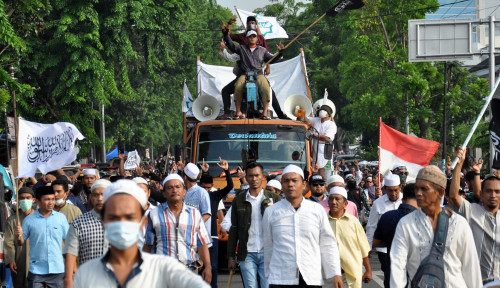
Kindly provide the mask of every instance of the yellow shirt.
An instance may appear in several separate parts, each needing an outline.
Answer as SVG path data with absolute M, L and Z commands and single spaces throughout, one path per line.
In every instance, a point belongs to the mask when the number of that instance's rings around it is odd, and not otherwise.
M 348 213 L 344 212 L 343 216 L 339 218 L 334 218 L 329 215 L 329 222 L 337 242 L 341 261 L 341 266 L 344 271 L 348 286 L 349 287 L 361 287 L 362 283 L 363 267 L 363 260 L 361 260 L 369 255 L 370 247 L 366 235 L 358 219 L 354 216 Z
M 73 220 L 82 214 L 81 210 L 77 207 L 71 204 L 67 203 L 65 203 L 65 204 L 62 208 L 58 210 L 57 207 L 54 207 L 54 211 L 55 210 L 65 215 L 67 219 L 69 224 L 72 224 Z

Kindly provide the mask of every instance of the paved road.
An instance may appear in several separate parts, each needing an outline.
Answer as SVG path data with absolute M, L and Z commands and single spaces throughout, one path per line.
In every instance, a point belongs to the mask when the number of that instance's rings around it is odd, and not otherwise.
M 371 257 L 370 262 L 372 269 L 373 280 L 367 284 L 363 283 L 362 287 L 371 288 L 383 288 L 383 273 L 380 268 L 380 264 L 376 256 Z M 226 288 L 227 286 L 229 276 L 227 270 L 219 272 L 218 283 L 219 288 Z M 239 273 L 233 275 L 232 279 L 231 288 L 243 288 L 242 279 Z

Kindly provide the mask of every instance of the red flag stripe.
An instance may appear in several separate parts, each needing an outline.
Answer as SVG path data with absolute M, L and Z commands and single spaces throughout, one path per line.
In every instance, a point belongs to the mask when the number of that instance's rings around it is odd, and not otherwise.
M 381 137 L 380 144 L 381 148 L 391 152 L 399 158 L 412 163 L 423 166 L 427 166 L 439 147 L 439 142 L 429 140 L 407 135 L 392 128 L 381 122 L 380 125 L 380 133 Z

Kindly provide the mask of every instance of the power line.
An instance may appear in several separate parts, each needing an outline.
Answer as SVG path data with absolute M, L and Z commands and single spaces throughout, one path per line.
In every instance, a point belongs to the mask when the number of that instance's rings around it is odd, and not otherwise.
M 447 17 L 443 17 L 443 19 L 448 18 L 455 18 L 463 14 L 463 13 L 466 9 L 470 7 L 470 5 L 475 1 L 471 0 L 470 0 L 469 4 L 465 7 L 464 7 L 460 13 L 456 15 L 452 15 Z
M 496 8 L 488 15 L 491 16 L 500 6 L 500 4 L 496 6 Z M 493 8 L 492 6 L 491 8 Z

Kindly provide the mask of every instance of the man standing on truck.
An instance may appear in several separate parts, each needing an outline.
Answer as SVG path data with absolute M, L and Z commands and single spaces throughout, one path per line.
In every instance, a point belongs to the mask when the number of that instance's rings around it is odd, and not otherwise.
M 259 287 L 257 275 L 260 279 L 260 287 L 264 288 L 268 287 L 264 271 L 264 250 L 262 218 L 265 210 L 274 203 L 281 200 L 280 196 L 262 188 L 264 177 L 262 164 L 251 162 L 245 168 L 246 175 L 245 177 L 250 186 L 248 190 L 240 192 L 232 201 L 231 226 L 229 233 L 229 238 L 227 243 L 228 269 L 233 271 L 236 267 L 235 257 L 238 245 L 238 252 L 237 256 L 245 288 L 255 288 Z
M 330 159 L 324 159 L 324 153 L 325 141 L 333 141 L 337 132 L 337 127 L 335 123 L 331 120 L 331 115 L 334 113 L 331 107 L 327 105 L 322 105 L 318 113 L 318 117 L 314 117 L 307 120 L 307 124 L 314 129 L 312 145 L 313 149 L 313 155 L 312 159 L 319 168 L 319 172 L 325 180 L 330 176 L 331 172 L 331 163 L 330 168 L 326 171 L 325 167 Z
M 241 75 L 241 71 L 239 68 L 239 64 L 240 56 L 236 54 L 229 54 L 225 49 L 226 45 L 223 39 L 219 45 L 223 58 L 230 62 L 237 62 L 232 72 L 236 75 L 236 78 L 225 86 L 221 91 L 224 107 L 224 112 L 223 119 L 230 116 L 230 102 L 231 96 L 234 92 L 234 88 L 237 78 Z M 247 29 L 244 33 L 232 34 L 229 33 L 231 40 L 240 44 L 248 44 L 246 36 L 246 33 L 251 30 L 255 31 L 258 35 L 257 44 L 265 48 L 269 52 L 270 52 L 265 39 L 261 34 L 259 29 L 258 22 L 254 16 L 247 17 Z M 278 117 L 281 119 L 289 119 L 282 111 L 273 89 L 271 87 L 272 97 L 272 103 L 273 109 Z M 230 33 L 231 24 L 235 22 L 236 18 L 232 17 L 227 26 Z M 270 75 L 270 65 L 266 66 L 265 75 Z
M 269 119 L 267 113 L 271 96 L 269 83 L 265 77 L 261 68 L 264 63 L 270 60 L 274 56 L 263 47 L 257 45 L 257 32 L 251 30 L 247 32 L 246 37 L 249 44 L 242 44 L 238 46 L 233 43 L 228 33 L 229 31 L 226 25 L 223 22 L 221 29 L 223 33 L 225 42 L 230 50 L 240 56 L 240 63 L 239 67 L 243 74 L 236 79 L 235 86 L 234 98 L 236 109 L 236 117 L 240 119 L 246 118 L 241 111 L 241 105 L 243 97 L 244 88 L 246 79 L 244 73 L 253 72 L 257 75 L 256 79 L 263 102 L 263 111 L 261 115 L 261 119 Z M 281 42 L 277 46 L 281 54 L 285 48 Z M 274 58 L 278 59 L 279 57 Z

